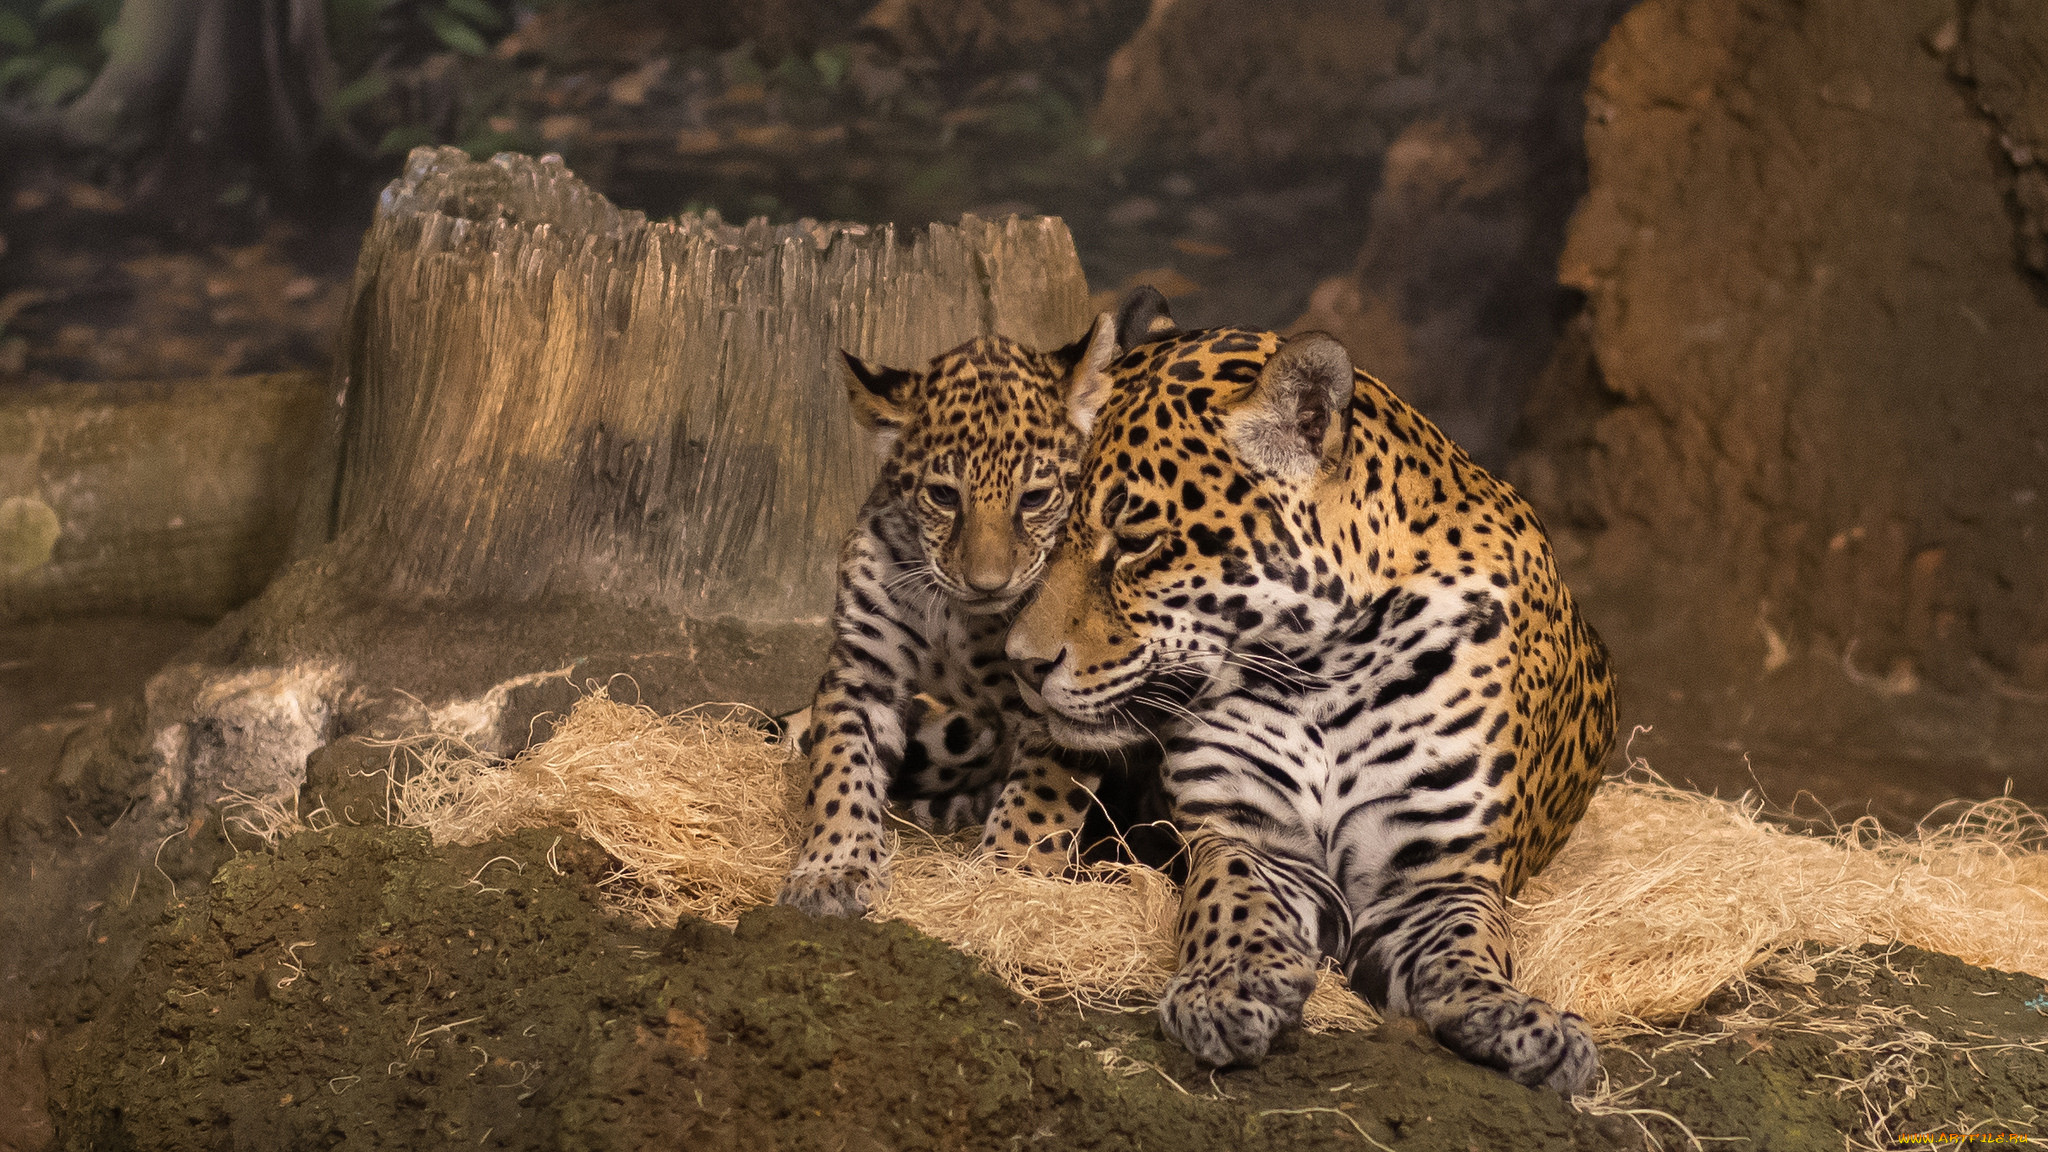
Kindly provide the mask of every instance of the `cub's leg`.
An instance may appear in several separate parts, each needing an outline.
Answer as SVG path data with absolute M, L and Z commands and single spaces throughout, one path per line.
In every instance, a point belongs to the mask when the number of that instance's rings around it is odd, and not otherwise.
M 904 758 L 890 780 L 889 799 L 918 826 L 942 834 L 985 823 L 1002 783 L 1000 766 L 996 761 L 1001 734 L 1000 724 L 978 712 L 953 706 L 927 693 L 916 694 L 904 722 L 907 735 Z
M 855 534 L 844 552 L 834 619 L 837 633 L 810 713 L 809 748 L 811 779 L 805 799 L 808 833 L 778 900 L 814 915 L 861 916 L 886 887 L 888 858 L 884 824 L 889 779 L 905 754 L 907 737 L 903 720 L 910 707 L 910 688 L 920 670 L 903 655 L 927 647 L 924 637 L 891 615 L 884 602 L 862 591 L 880 584 L 878 573 L 896 568 L 872 536 Z
M 1344 910 L 1315 863 L 1262 850 L 1248 841 L 1205 828 L 1187 836 L 1191 859 L 1177 931 L 1178 970 L 1157 1007 L 1163 1030 L 1201 1060 L 1219 1066 L 1259 1062 L 1280 1029 L 1299 1022 L 1303 1005 L 1315 986 L 1320 955 L 1342 945 Z
M 1424 1023 L 1442 1044 L 1468 1059 L 1496 1069 L 1526 1086 L 1573 1094 L 1584 1090 L 1598 1071 L 1598 1054 L 1583 1019 L 1516 989 L 1504 900 L 1492 879 L 1449 877 L 1401 883 L 1361 912 L 1346 969 L 1352 988 L 1383 1011 L 1414 1016 Z
M 811 827 L 777 901 L 814 915 L 861 916 L 886 887 L 888 858 L 883 824 L 889 764 L 901 760 L 905 734 L 892 708 L 871 706 L 891 699 L 885 692 L 834 682 L 836 670 L 829 671 L 813 708 L 809 737 L 811 778 L 804 804 Z
M 1074 768 L 1046 747 L 1019 747 L 1011 770 L 985 822 L 981 850 L 992 859 L 1032 872 L 1057 875 L 1070 869 L 1078 860 L 1081 834 L 1101 773 Z

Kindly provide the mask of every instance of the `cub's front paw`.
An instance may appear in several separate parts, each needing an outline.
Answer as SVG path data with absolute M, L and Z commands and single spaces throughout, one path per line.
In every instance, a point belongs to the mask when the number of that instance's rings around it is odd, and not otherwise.
M 1433 1030 L 1438 1040 L 1470 1060 L 1496 1068 L 1527 1087 L 1547 1089 L 1569 1096 L 1585 1091 L 1599 1072 L 1598 1052 L 1586 1024 L 1578 1014 L 1560 1011 L 1544 1001 L 1509 990 L 1508 994 L 1490 997 L 1470 1006 L 1462 1015 L 1438 1022 Z
M 1305 956 L 1275 949 L 1258 954 L 1235 953 L 1199 959 L 1183 967 L 1167 988 L 1158 1008 L 1162 1029 L 1202 1061 L 1214 1065 L 1255 1064 L 1264 1058 L 1273 1037 L 1285 1026 L 1299 1022 L 1303 1006 L 1315 986 L 1317 975 L 1314 963 Z
M 1022 837 L 1013 836 L 1006 824 L 1002 829 L 985 832 L 979 851 L 984 858 L 1004 867 L 1031 874 L 1050 876 L 1073 875 L 1079 862 L 1078 839 L 1072 830 L 1060 830 L 1032 839 L 1028 834 Z
M 994 798 L 987 788 L 975 792 L 953 793 L 911 801 L 904 810 L 911 822 L 929 831 L 942 835 L 984 824 Z
M 886 888 L 886 879 L 859 865 L 845 865 L 828 868 L 796 871 L 788 877 L 777 900 L 778 904 L 790 906 L 813 916 L 862 917 Z

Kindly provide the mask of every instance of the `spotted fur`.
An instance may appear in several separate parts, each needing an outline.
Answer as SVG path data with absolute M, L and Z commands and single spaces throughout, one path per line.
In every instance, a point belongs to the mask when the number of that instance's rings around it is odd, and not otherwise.
M 861 915 L 888 883 L 884 810 L 892 803 L 920 824 L 942 831 L 981 823 L 985 850 L 1026 867 L 1054 870 L 1070 863 L 1106 758 L 1059 749 L 1021 704 L 1002 646 L 1019 601 L 1036 586 L 1068 514 L 1085 436 L 1107 384 L 1103 369 L 1116 352 L 1114 319 L 1105 314 L 1081 341 L 1053 353 L 1037 353 L 1001 336 L 971 340 L 914 372 L 872 366 L 850 355 L 844 357 L 849 397 L 883 452 L 882 472 L 841 552 L 832 646 L 803 740 L 811 762 L 808 835 L 779 899 L 814 914 Z
M 1544 534 L 1529 506 L 1323 335 L 1219 329 L 1174 336 L 1123 355 L 1089 446 L 1073 518 L 1037 597 L 1013 627 L 1007 649 L 1057 740 L 1099 750 L 1155 739 L 1165 747 L 1168 800 L 1193 855 L 1178 928 L 1179 969 L 1159 1007 L 1163 1029 L 1215 1065 L 1259 1061 L 1278 1029 L 1298 1020 L 1322 954 L 1339 958 L 1353 988 L 1383 1010 L 1419 1017 L 1447 1047 L 1529 1085 L 1576 1092 L 1597 1072 L 1597 1054 L 1582 1020 L 1516 988 L 1504 901 L 1555 854 L 1585 810 L 1614 737 L 1613 685 L 1604 648 L 1559 579 Z

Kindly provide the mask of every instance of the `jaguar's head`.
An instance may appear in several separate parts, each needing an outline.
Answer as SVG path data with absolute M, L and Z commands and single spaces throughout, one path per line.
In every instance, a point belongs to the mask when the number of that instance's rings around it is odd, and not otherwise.
M 1354 369 L 1341 345 L 1319 332 L 1286 340 L 1271 332 L 1224 329 L 1194 332 L 1132 351 L 1114 365 L 1112 387 L 1083 460 L 1075 511 L 1038 594 L 1012 627 L 1007 646 L 1029 703 L 1045 712 L 1055 738 L 1074 747 L 1107 749 L 1147 740 L 1220 677 L 1275 671 L 1257 667 L 1263 642 L 1307 641 L 1343 601 L 1343 584 L 1323 559 L 1312 497 L 1344 452 Z

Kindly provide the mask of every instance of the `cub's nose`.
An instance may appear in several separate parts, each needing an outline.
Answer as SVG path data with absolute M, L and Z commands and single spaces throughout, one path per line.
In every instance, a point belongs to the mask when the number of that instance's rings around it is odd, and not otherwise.
M 975 591 L 986 594 L 992 594 L 1002 591 L 1010 583 L 1010 573 L 1007 566 L 970 566 L 965 574 L 967 584 Z

